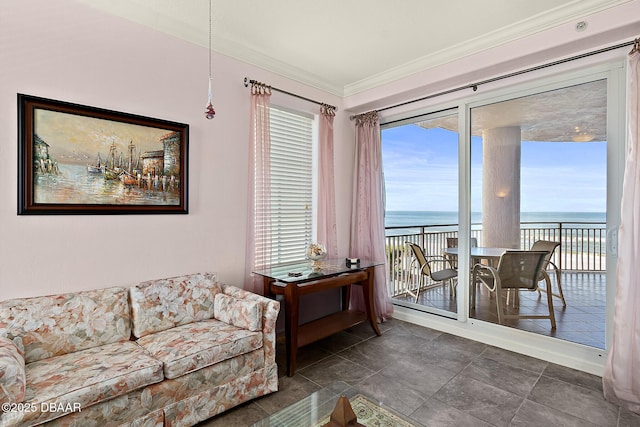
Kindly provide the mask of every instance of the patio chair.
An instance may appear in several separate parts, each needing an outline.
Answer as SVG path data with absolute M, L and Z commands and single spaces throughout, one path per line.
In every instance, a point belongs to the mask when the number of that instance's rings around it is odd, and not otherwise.
M 451 267 L 449 260 L 442 256 L 426 256 L 421 247 L 416 244 L 410 242 L 406 242 L 412 251 L 415 260 L 411 262 L 417 262 L 419 270 L 419 280 L 418 287 L 415 293 L 415 302 L 418 301 L 420 290 L 423 289 L 423 280 L 426 278 L 434 282 L 440 282 L 443 287 L 448 283 L 450 287 L 450 296 L 455 297 L 455 287 L 453 280 L 457 278 L 458 274 L 457 270 Z M 441 263 L 443 268 L 436 270 L 432 269 L 432 264 Z M 437 283 L 424 287 L 425 290 L 441 285 Z M 412 296 L 412 292 L 408 291 Z
M 451 248 L 458 247 L 458 239 L 457 237 L 455 238 L 446 238 L 447 248 Z M 478 247 L 478 242 L 476 237 L 471 237 L 470 240 L 470 247 Z
M 548 276 L 547 271 L 550 265 L 554 269 L 558 289 L 558 293 L 552 293 L 553 296 L 560 298 L 564 307 L 566 307 L 566 303 L 561 284 L 561 271 L 556 264 L 551 261 L 551 259 L 556 248 L 560 246 L 560 242 L 538 240 L 531 246 L 530 250 L 535 251 L 545 251 L 549 253 L 545 258 L 545 263 L 543 267 L 543 274 Z M 538 293 L 546 292 L 545 288 L 538 286 Z M 541 276 L 538 281 L 539 282 L 546 279 Z
M 446 238 L 446 242 L 447 248 L 458 248 L 458 239 L 456 236 L 451 238 Z M 452 268 L 457 269 L 457 255 L 445 255 L 450 262 Z M 478 242 L 476 237 L 470 237 L 470 247 L 478 247 Z
M 498 323 L 502 324 L 504 319 L 550 319 L 552 329 L 556 329 L 556 324 L 552 301 L 551 288 L 551 282 L 548 275 L 544 274 L 545 258 L 548 252 L 544 251 L 514 251 L 505 252 L 500 258 L 497 268 L 479 263 L 474 265 L 472 272 L 472 285 L 478 280 L 490 291 L 496 293 Z M 544 278 L 547 286 L 547 302 L 549 315 L 537 315 L 505 314 L 504 309 L 502 298 L 502 290 L 513 290 L 517 292 L 522 290 L 537 291 L 540 276 Z M 471 305 L 475 309 L 475 286 L 472 286 Z

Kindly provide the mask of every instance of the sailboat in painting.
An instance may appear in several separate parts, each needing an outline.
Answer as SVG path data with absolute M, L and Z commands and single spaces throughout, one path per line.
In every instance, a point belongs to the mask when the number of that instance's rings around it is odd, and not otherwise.
M 139 181 L 136 177 L 135 170 L 136 165 L 134 164 L 134 160 L 136 151 L 136 147 L 131 140 L 128 147 L 129 155 L 128 163 L 127 168 L 123 168 L 120 173 L 119 178 L 125 185 L 134 185 Z M 121 157 L 122 159 L 122 152 Z
M 104 179 L 109 180 L 117 179 L 121 171 L 116 159 L 117 155 L 117 147 L 115 143 L 112 143 L 110 150 L 107 164 L 104 173 Z
M 99 153 L 98 154 L 97 159 L 95 165 L 88 164 L 87 167 L 87 172 L 90 173 L 101 174 L 105 171 L 105 166 L 102 162 L 102 160 Z

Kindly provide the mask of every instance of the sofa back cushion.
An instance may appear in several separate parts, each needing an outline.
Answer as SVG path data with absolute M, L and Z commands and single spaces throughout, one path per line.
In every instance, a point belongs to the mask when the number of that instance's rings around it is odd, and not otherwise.
M 132 327 L 133 333 L 136 338 L 182 325 L 202 320 L 211 319 L 214 315 L 214 303 L 215 295 L 221 292 L 221 287 L 216 281 L 216 273 L 198 273 L 178 277 L 148 281 L 140 283 L 130 288 L 130 293 L 132 312 Z
M 39 297 L 8 300 L 0 302 L 0 335 L 12 340 L 21 351 L 27 364 L 28 363 L 106 344 L 129 340 L 131 332 L 130 323 L 130 310 L 127 289 L 120 287 Z

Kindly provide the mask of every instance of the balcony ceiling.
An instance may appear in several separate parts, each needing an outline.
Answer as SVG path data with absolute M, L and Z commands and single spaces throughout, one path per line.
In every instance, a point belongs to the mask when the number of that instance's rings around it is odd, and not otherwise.
M 471 110 L 472 135 L 481 136 L 484 129 L 516 126 L 521 128 L 521 139 L 527 141 L 572 142 L 606 141 L 606 110 L 607 100 L 605 79 L 591 82 L 478 107 Z M 457 116 L 447 116 L 416 123 L 423 128 L 439 127 L 458 132 Z
M 630 0 L 450 0 L 446 1 L 404 0 L 399 1 L 381 0 L 270 0 L 213 0 L 212 46 L 215 51 L 340 96 L 350 95 L 505 43 L 558 25 L 586 20 L 587 15 L 625 3 Z M 209 6 L 208 0 L 77 0 L 92 7 L 208 48 Z

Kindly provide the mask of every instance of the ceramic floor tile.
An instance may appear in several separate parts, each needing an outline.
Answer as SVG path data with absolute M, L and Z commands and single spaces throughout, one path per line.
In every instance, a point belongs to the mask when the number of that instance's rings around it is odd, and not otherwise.
M 405 352 L 418 360 L 425 360 L 432 364 L 451 371 L 460 372 L 474 360 L 479 357 L 478 353 L 461 350 L 455 346 L 450 346 L 445 343 L 432 341 L 421 345 L 410 346 Z
M 560 380 L 575 385 L 583 387 L 602 393 L 603 388 L 602 383 L 602 378 L 595 375 L 590 374 L 570 368 L 559 365 L 553 363 L 549 363 L 542 375 Z
M 447 370 L 429 362 L 428 359 L 402 359 L 395 361 L 379 372 L 380 374 L 387 378 L 401 381 L 408 388 L 410 388 L 420 393 L 426 398 L 430 397 L 455 376 L 457 372 Z
M 511 427 L 531 427 L 552 426 L 575 427 L 596 427 L 598 426 L 582 419 L 565 413 L 528 400 L 525 400 L 510 424 Z
M 330 336 L 317 342 L 315 345 L 326 350 L 332 353 L 337 353 L 355 345 L 362 342 L 363 338 L 359 336 L 343 331 Z
M 530 394 L 529 399 L 536 402 L 593 423 L 603 427 L 616 427 L 618 415 L 618 407 L 604 400 L 602 392 L 599 392 L 551 378 L 543 375 L 538 382 Z
M 522 403 L 524 398 L 461 374 L 456 377 L 441 389 L 432 397 L 444 403 L 470 415 L 497 426 L 507 426 L 516 413 Z
M 640 426 L 640 414 L 633 413 L 621 407 L 619 415 L 618 427 L 635 427 Z
M 442 334 L 433 340 L 434 345 L 440 345 L 448 348 L 454 351 L 459 351 L 471 353 L 479 355 L 481 353 L 487 348 L 487 345 L 480 342 L 457 336 L 449 334 Z
M 427 426 L 450 427 L 470 426 L 477 427 L 489 427 L 493 425 L 488 423 L 448 405 L 436 399 L 429 399 L 414 412 L 410 414 L 411 418 Z
M 487 347 L 480 357 L 482 357 L 506 364 L 518 368 L 527 370 L 538 373 L 542 373 L 549 363 L 545 361 L 517 353 L 495 347 Z
M 426 399 L 423 395 L 406 386 L 403 382 L 379 374 L 375 374 L 359 382 L 355 387 L 362 392 L 371 397 L 384 406 L 387 406 L 404 415 L 408 416 L 424 403 Z
M 540 377 L 540 374 L 491 360 L 483 357 L 478 357 L 460 373 L 498 388 L 515 394 L 519 396 L 526 397 L 533 388 Z
M 365 366 L 374 371 L 378 371 L 386 367 L 395 362 L 398 358 L 394 351 L 391 351 L 387 348 L 381 345 L 377 344 L 375 339 L 371 339 L 346 349 L 337 354 L 355 363 Z
M 310 380 L 324 387 L 328 386 L 335 381 L 340 380 L 352 385 L 373 374 L 375 372 L 370 369 L 339 356 L 334 355 L 321 361 L 299 370 L 296 370 L 296 375 L 301 375 Z

